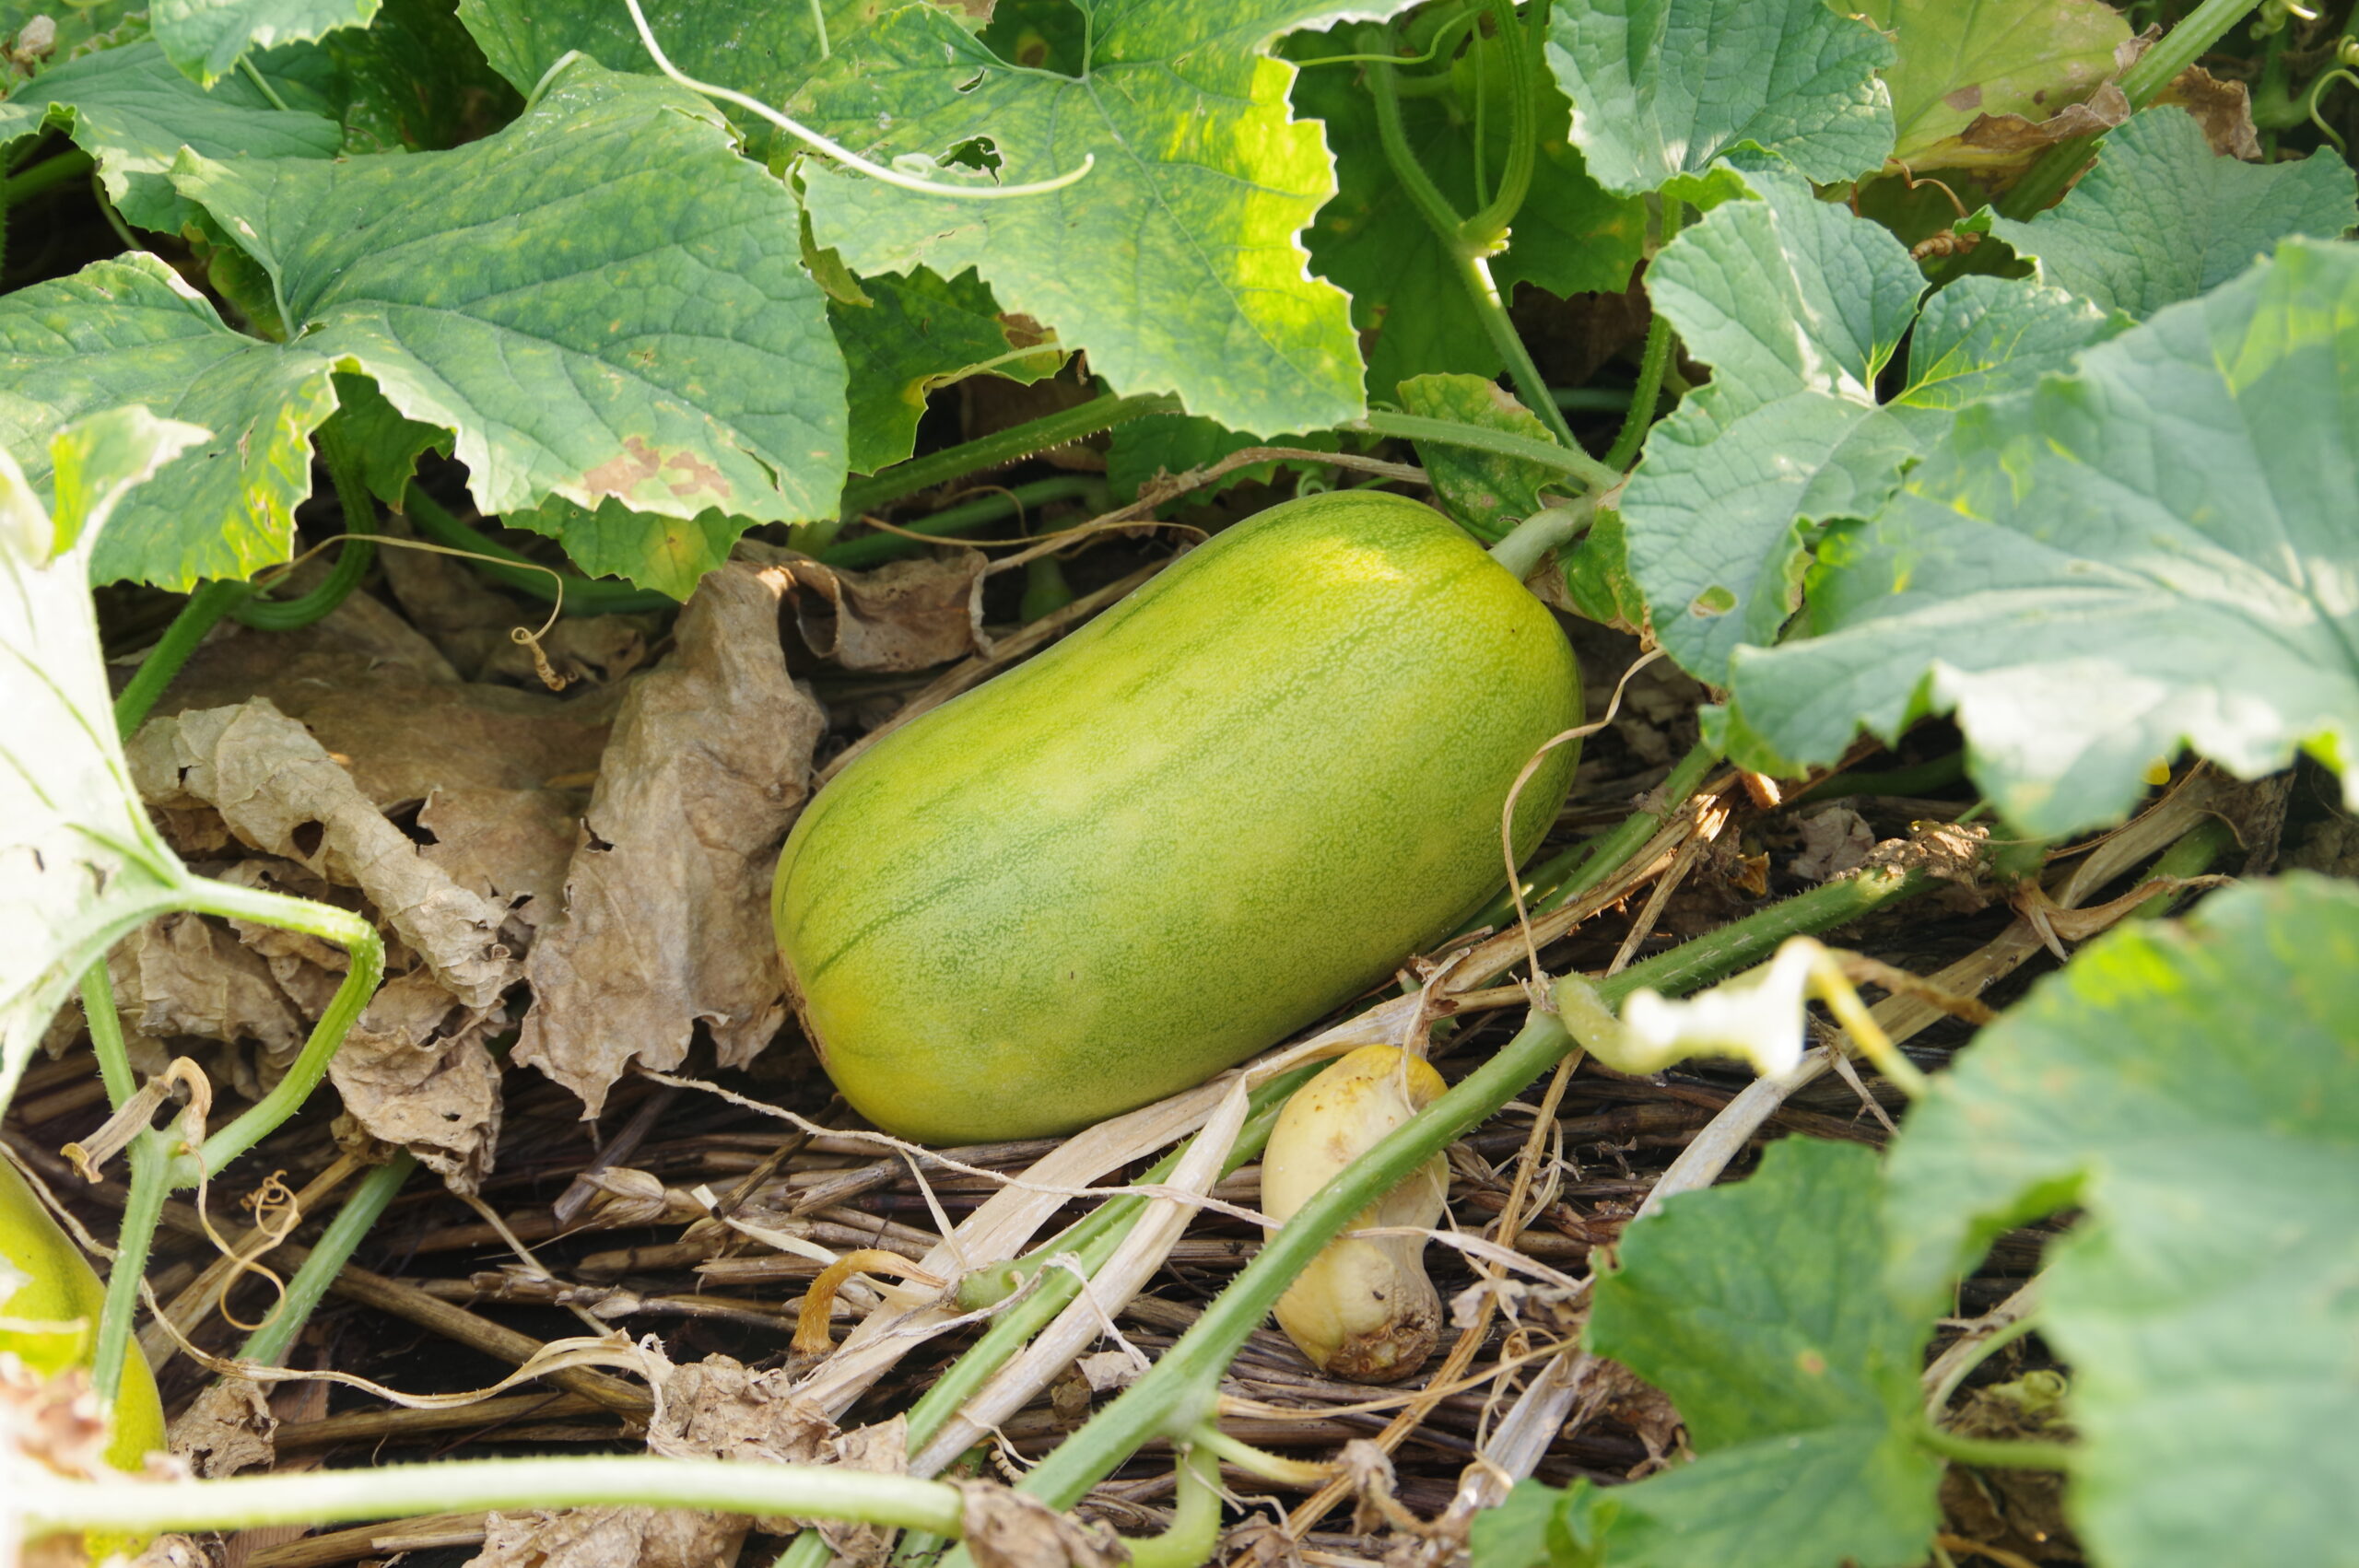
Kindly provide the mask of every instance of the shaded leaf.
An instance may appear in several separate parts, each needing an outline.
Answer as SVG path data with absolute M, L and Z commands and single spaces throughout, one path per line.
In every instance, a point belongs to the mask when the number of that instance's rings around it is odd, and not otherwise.
M 0 450 L 0 708 L 8 718 L 0 731 L 0 1103 L 5 1103 L 53 1014 L 84 971 L 119 938 L 174 902 L 189 875 L 156 832 L 132 785 L 117 731 L 87 577 L 88 556 L 123 496 L 205 433 L 128 408 L 96 415 L 61 430 L 49 450 L 58 491 L 53 516 L 44 510 L 13 458 Z
M 2072 1422 L 2083 1436 L 2066 1504 L 2095 1561 L 2165 1568 L 2233 1562 L 2330 1563 L 2344 1556 L 2359 1527 L 2359 1495 L 2344 1483 L 2359 1406 L 2350 1353 L 2359 1328 L 2359 889 L 2306 875 L 2213 895 L 2185 925 L 2126 925 L 2093 943 L 1989 1029 L 1913 1110 L 1893 1150 L 1887 1214 L 1908 1289 L 1940 1289 L 1954 1268 L 1970 1266 L 2000 1229 L 2075 1207 L 2086 1212 L 2071 1235 L 2048 1248 L 2039 1328 L 2073 1367 Z
M 1921 1399 L 1918 1380 L 1934 1305 L 1925 1298 L 1897 1298 L 1885 1281 L 1886 1247 L 1876 1154 L 1860 1146 L 1790 1138 L 1772 1144 L 1750 1181 L 1675 1198 L 1624 1233 L 1619 1268 L 1598 1282 L 1588 1336 L 1592 1351 L 1618 1360 L 1672 1397 L 1699 1459 L 1613 1492 L 1621 1514 L 1610 1524 L 1605 1559 L 1619 1568 L 1822 1568 L 1849 1559 L 1867 1568 L 1919 1563 L 1939 1516 L 1934 1499 L 1941 1466 L 1911 1440 Z
M 1771 643 L 1798 603 L 1809 523 L 1873 510 L 1961 407 L 2069 366 L 2075 352 L 2110 330 L 2093 306 L 2026 282 L 1970 275 L 1935 295 L 1916 313 L 1924 278 L 1904 247 L 1881 227 L 1815 197 L 1808 184 L 1786 172 L 1756 172 L 1744 177 L 1759 199 L 1724 203 L 1680 235 L 1649 266 L 1649 293 L 1693 356 L 1712 365 L 1712 380 L 1653 428 L 1622 501 L 1630 572 L 1646 593 L 1657 634 L 1674 659 L 1700 678 L 1719 684 L 1739 645 Z M 1904 384 L 1880 405 L 1875 388 L 1911 326 L 1915 327 Z
M 24 462 L 50 427 L 90 406 L 139 401 L 210 425 L 217 441 L 174 465 L 171 484 L 125 512 L 93 567 L 102 579 L 131 577 L 183 587 L 203 577 L 244 576 L 288 555 L 293 506 L 310 492 L 308 436 L 336 405 L 331 370 L 365 371 L 403 418 L 450 430 L 483 510 L 522 509 L 554 493 L 590 507 L 610 494 L 644 511 L 687 519 L 714 507 L 759 521 L 832 514 L 842 474 L 842 369 L 818 292 L 798 266 L 799 231 L 790 194 L 729 150 L 722 128 L 699 101 L 669 87 L 577 64 L 508 131 L 454 151 L 344 161 L 261 160 L 225 166 L 183 152 L 176 181 L 260 257 L 299 332 L 280 345 L 239 336 L 154 257 L 130 256 L 0 298 L 0 435 Z
M 1447 250 L 1405 193 L 1382 150 L 1372 101 L 1355 67 L 1312 64 L 1322 54 L 1359 53 L 1355 27 L 1289 40 L 1288 54 L 1305 64 L 1290 96 L 1297 114 L 1321 120 L 1335 162 L 1337 190 L 1304 235 L 1316 271 L 1351 294 L 1353 322 L 1376 336 L 1368 356 L 1367 384 L 1371 396 L 1390 401 L 1399 381 L 1421 374 L 1461 372 L 1489 378 L 1505 369 Z M 1645 240 L 1646 212 L 1640 200 L 1609 194 L 1590 178 L 1568 139 L 1570 107 L 1552 82 L 1543 82 L 1537 96 L 1541 139 L 1529 195 L 1514 220 L 1508 249 L 1490 263 L 1494 282 L 1506 297 L 1523 282 L 1556 294 L 1625 289 Z M 1402 102 L 1404 139 L 1438 188 L 1461 214 L 1475 210 L 1472 119 L 1447 95 L 1407 97 Z M 1487 118 L 1493 169 L 1502 160 L 1509 126 L 1503 112 Z
M 190 204 L 173 189 L 168 176 L 182 145 L 217 158 L 334 157 L 341 144 L 341 134 L 331 120 L 274 108 L 255 86 L 240 76 L 202 90 L 172 66 L 156 42 L 147 41 L 86 55 L 18 87 L 0 106 L 0 142 L 52 125 L 63 129 L 97 160 L 108 195 L 126 221 L 142 228 L 176 233 L 190 215 Z
M 334 30 L 317 41 L 286 45 L 259 55 L 252 63 L 274 82 L 291 107 L 308 107 L 336 119 L 344 128 L 346 151 L 444 150 L 487 134 L 520 112 L 523 99 L 491 66 L 454 13 L 453 0 L 385 0 L 368 28 Z
M 2337 586 L 2359 577 L 2359 466 L 2352 410 L 2359 392 L 2350 322 L 2359 308 L 2359 252 L 2294 238 L 2241 278 L 2084 353 L 2078 373 L 1968 410 L 1872 522 L 1844 526 L 1825 541 L 1811 590 L 1811 639 L 1736 654 L 1731 745 L 1753 765 L 1790 770 L 1805 761 L 1832 761 L 1861 724 L 1889 737 L 1929 710 L 1954 711 L 1968 738 L 1970 770 L 1984 792 L 2016 825 L 2045 837 L 2117 819 L 2141 795 L 2145 769 L 2186 744 L 2247 778 L 2284 767 L 2300 747 L 2343 774 L 2344 799 L 2358 807 L 2359 606 Z
M 914 193 L 816 164 L 806 168 L 806 195 L 816 238 L 865 275 L 928 266 L 945 275 L 974 266 L 1003 304 L 1045 323 L 1122 392 L 1177 392 L 1189 411 L 1259 433 L 1341 423 L 1363 412 L 1358 356 L 1344 292 L 1310 276 L 1297 234 L 1335 189 L 1317 125 L 1290 120 L 1286 97 L 1295 68 L 1261 52 L 1279 33 L 1332 17 L 1339 8 L 1321 0 L 1268 0 L 1215 8 L 1167 0 L 1123 6 L 1089 0 L 1091 54 L 1084 79 L 1009 68 L 941 9 L 916 4 L 887 14 L 829 63 L 799 101 L 824 130 L 881 162 L 914 155 L 936 181 L 1027 182 L 1066 174 L 1094 157 L 1092 171 L 1074 185 L 1036 197 L 984 203 Z M 969 175 L 943 160 L 978 143 L 990 147 L 996 172 Z
M 1883 72 L 1891 94 L 1896 133 L 1892 158 L 1918 171 L 1988 163 L 1963 140 L 1963 133 L 1983 116 L 2016 116 L 2037 123 L 2086 98 L 2117 72 L 2115 51 L 2130 41 L 2131 29 L 2117 9 L 2097 0 L 1859 0 L 1851 8 L 1893 36 L 1896 59 Z
M 1158 415 L 1120 425 L 1110 433 L 1107 453 L 1107 479 L 1115 499 L 1125 504 L 1136 499 L 1143 489 L 1161 476 L 1177 476 L 1211 464 L 1230 454 L 1259 445 L 1296 447 L 1314 451 L 1337 451 L 1338 440 L 1332 432 L 1286 433 L 1264 438 L 1226 428 L 1215 421 L 1187 415 Z M 1276 483 L 1281 473 L 1309 474 L 1310 464 L 1273 462 L 1253 464 L 1232 471 L 1209 485 L 1188 492 L 1183 500 L 1206 501 L 1238 483 Z
M 1541 489 L 1565 486 L 1563 476 L 1554 470 L 1517 459 L 1445 444 L 1419 442 L 1417 454 L 1449 513 L 1477 537 L 1489 544 L 1502 538 L 1518 521 L 1542 509 Z M 1400 385 L 1402 408 L 1409 414 L 1500 431 L 1553 445 L 1555 439 L 1541 420 L 1511 394 L 1485 378 L 1463 375 L 1414 377 Z
M 1817 0 L 1628 0 L 1618 6 L 1567 5 L 1551 13 L 1548 57 L 1556 80 L 1573 102 L 1572 140 L 1586 157 L 1589 171 L 1606 190 L 1627 195 L 1655 192 L 1678 176 L 1703 176 L 1721 156 L 1747 147 L 1778 155 L 1814 181 L 1846 181 L 1880 167 L 1894 146 L 1893 112 L 1886 88 L 1875 73 L 1894 59 L 1890 42 L 1873 28 Z
M 2142 320 L 2165 306 L 2206 293 L 2239 274 L 2289 234 L 2338 238 L 2359 217 L 2353 171 L 2339 158 L 2318 157 L 2271 165 L 2251 165 L 2213 154 L 2196 121 L 2178 109 L 2162 108 L 2142 111 L 2108 135 L 2095 165 L 2057 206 L 2025 223 L 1994 217 L 1990 229 L 2035 264 L 2041 280 Z
M 859 280 L 866 306 L 830 300 L 829 318 L 843 351 L 849 374 L 849 465 L 854 473 L 870 474 L 910 457 L 930 392 L 983 371 L 1027 385 L 1058 371 L 1066 357 L 1053 346 L 1022 354 L 988 287 L 969 270 L 947 281 L 921 267 L 905 276 L 890 275 Z
M 60 4 L 58 0 L 6 0 L 0 4 L 0 41 L 8 44 L 12 54 L 26 24 L 37 18 L 47 18 L 54 29 L 52 50 L 34 68 L 53 68 L 99 50 L 125 45 L 147 35 L 147 7 L 145 0 L 89 0 L 86 3 Z M 29 63 L 18 60 L 20 70 Z

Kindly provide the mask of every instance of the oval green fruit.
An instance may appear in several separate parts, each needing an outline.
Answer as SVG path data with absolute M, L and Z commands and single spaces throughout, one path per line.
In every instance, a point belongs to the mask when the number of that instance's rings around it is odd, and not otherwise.
M 1503 879 L 1499 817 L 1515 777 L 1543 742 L 1579 721 L 1579 685 L 1573 654 L 1551 615 L 1520 582 L 1435 510 L 1387 494 L 1331 493 L 1284 504 L 1223 532 L 1050 651 L 891 733 L 819 792 L 787 839 L 774 883 L 773 916 L 798 1017 L 846 1100 L 880 1127 L 926 1142 L 958 1143 L 1063 1133 L 1185 1088 L 1279 1040 L 1376 982 L 1479 907 Z M 1553 751 L 1518 798 L 1518 855 L 1534 846 L 1566 797 L 1577 748 Z
M 9 1161 L 0 1158 L 0 1291 L 11 1276 L 24 1276 L 12 1293 L 0 1298 L 0 1352 L 15 1352 L 29 1367 L 47 1377 L 91 1363 L 105 1289 L 92 1268 Z M 135 1340 L 131 1344 L 113 1412 L 107 1458 L 120 1469 L 139 1470 L 148 1451 L 166 1447 L 164 1415 L 153 1374 Z

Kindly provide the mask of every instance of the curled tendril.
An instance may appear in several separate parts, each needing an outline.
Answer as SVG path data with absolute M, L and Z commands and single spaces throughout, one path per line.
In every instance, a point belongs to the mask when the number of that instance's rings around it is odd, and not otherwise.
M 765 119 L 791 135 L 847 166 L 893 187 L 921 193 L 969 200 L 997 200 L 1045 193 L 1067 187 L 1086 176 L 1094 166 L 1094 154 L 1087 154 L 1079 167 L 1048 181 L 1007 186 L 968 186 L 933 183 L 865 158 L 748 95 L 687 76 L 667 57 L 654 36 L 638 0 L 625 0 L 641 42 L 660 71 L 675 84 L 704 96 L 735 105 Z

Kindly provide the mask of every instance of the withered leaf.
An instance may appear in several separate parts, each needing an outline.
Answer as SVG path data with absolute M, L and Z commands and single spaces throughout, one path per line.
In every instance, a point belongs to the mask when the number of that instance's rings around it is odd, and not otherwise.
M 490 1168 L 500 1120 L 499 1069 L 486 1045 L 487 1036 L 505 1021 L 504 1011 L 467 1008 L 425 969 L 399 976 L 382 986 L 352 1027 L 328 1069 L 346 1111 L 371 1138 L 404 1146 L 454 1186 L 472 1192 Z
M 212 1479 L 271 1468 L 276 1464 L 275 1434 L 279 1423 L 263 1387 L 246 1378 L 224 1378 L 205 1387 L 192 1406 L 171 1423 L 169 1437 L 171 1453 L 187 1461 L 197 1477 Z
M 896 561 L 870 571 L 838 570 L 812 558 L 780 552 L 778 561 L 792 575 L 794 619 L 799 635 L 812 653 L 855 672 L 907 672 L 929 667 L 990 649 L 981 624 L 981 591 L 987 561 L 980 552 L 963 548 L 948 555 Z
M 149 1037 L 183 1035 L 226 1041 L 248 1040 L 262 1046 L 265 1062 L 290 1063 L 309 1035 L 309 1020 L 276 982 L 266 959 L 213 923 L 194 914 L 176 913 L 148 922 L 116 945 L 108 957 L 109 977 L 127 1027 Z
M 685 1510 L 631 1506 L 602 1506 L 568 1511 L 487 1515 L 484 1545 L 469 1563 L 469 1568 L 729 1568 L 736 1562 L 750 1524 L 744 1516 Z
M 488 1007 L 517 977 L 518 966 L 498 937 L 505 912 L 458 885 L 379 811 L 307 730 L 263 697 L 231 708 L 191 711 L 147 724 L 127 747 L 135 782 L 145 799 L 174 809 L 198 803 L 213 806 L 242 842 L 262 852 L 295 861 L 329 881 L 358 888 L 451 991 L 472 1007 Z
M 1129 1553 L 1108 1526 L 1076 1522 L 1035 1498 L 990 1481 L 957 1481 L 963 1501 L 963 1542 L 979 1568 L 1117 1568 L 1129 1561 Z
M 783 978 L 769 917 L 769 890 L 775 857 L 809 788 L 811 754 L 826 724 L 821 708 L 790 678 L 779 633 L 780 601 L 790 580 L 784 570 L 736 562 L 704 578 L 676 624 L 675 651 L 628 686 L 567 878 L 563 920 L 544 927 L 524 968 L 534 995 L 515 1055 L 578 1094 L 594 1117 L 609 1086 L 634 1060 L 666 1070 L 684 1059 L 698 1022 L 708 1024 L 723 1066 L 744 1065 L 770 1040 L 784 1018 Z

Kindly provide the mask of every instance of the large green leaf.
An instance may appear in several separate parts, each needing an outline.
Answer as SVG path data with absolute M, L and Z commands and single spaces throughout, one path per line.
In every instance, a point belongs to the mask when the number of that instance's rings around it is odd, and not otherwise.
M 831 51 L 844 49 L 882 13 L 907 0 L 821 0 L 827 47 L 822 46 L 820 24 L 807 0 L 756 6 L 701 0 L 645 0 L 642 8 L 663 52 L 687 75 L 779 104 L 795 96 Z M 610 69 L 650 72 L 653 65 L 621 0 L 459 0 L 458 17 L 477 41 L 491 64 L 520 91 L 529 93 L 569 51 L 580 51 Z M 797 145 L 757 116 L 743 115 L 742 126 L 753 155 L 775 165 Z
M 1629 195 L 1651 192 L 1681 175 L 1702 175 L 1722 156 L 1745 147 L 1776 154 L 1820 182 L 1846 181 L 1881 167 L 1895 144 L 1892 105 L 1876 70 L 1893 60 L 1891 45 L 1880 31 L 1816 0 L 1617 0 L 1611 4 L 1566 4 L 1553 11 L 1548 54 L 1555 76 L 1573 104 L 1572 141 L 1586 155 L 1589 173 L 1608 190 Z
M 1003 306 L 1040 320 L 1123 392 L 1177 392 L 1188 411 L 1258 433 L 1332 425 L 1363 413 L 1358 355 L 1344 293 L 1310 275 L 1297 235 L 1335 188 L 1318 125 L 1291 120 L 1286 99 L 1296 68 L 1262 52 L 1281 32 L 1367 9 L 1325 0 L 1258 0 L 1212 7 L 1181 0 L 1084 0 L 1091 50 L 1082 77 L 1007 66 L 941 9 L 919 4 L 889 13 L 835 56 L 800 101 L 824 130 L 880 162 L 912 158 L 937 181 L 1032 182 L 1096 163 L 1077 184 L 1014 201 L 973 201 L 912 193 L 823 165 L 809 168 L 806 194 L 816 237 L 863 274 L 976 268 Z M 999 161 L 995 175 L 968 175 L 935 161 L 984 142 Z
M 214 158 L 334 157 L 343 137 L 335 123 L 312 114 L 278 110 L 244 77 L 233 77 L 202 90 L 172 66 L 155 41 L 144 41 L 76 59 L 19 86 L 0 105 L 0 143 L 50 125 L 64 129 L 96 159 L 109 196 L 126 221 L 146 229 L 178 232 L 191 206 L 172 187 L 168 175 L 182 145 Z
M 0 710 L 8 716 L 0 729 L 0 1105 L 5 1105 L 51 1017 L 83 971 L 135 925 L 172 904 L 188 875 L 158 836 L 132 784 L 112 716 L 109 685 L 88 582 L 88 556 L 123 495 L 205 432 L 133 408 L 99 414 L 58 432 L 49 453 L 58 498 L 50 515 L 13 459 L 0 450 Z
M 261 259 L 297 332 L 282 345 L 239 337 L 152 258 L 111 262 L 0 299 L 0 439 L 25 464 L 55 426 L 87 409 L 137 401 L 215 428 L 216 441 L 173 463 L 166 482 L 132 499 L 99 552 L 97 571 L 183 586 L 202 576 L 243 575 L 287 556 L 293 504 L 309 492 L 306 438 L 336 404 L 330 370 L 365 372 L 405 418 L 451 430 L 484 510 L 524 509 L 553 494 L 592 507 L 609 495 L 643 512 L 689 520 L 712 508 L 763 521 L 832 514 L 843 472 L 843 369 L 818 291 L 800 268 L 797 216 L 787 191 L 730 150 L 724 129 L 702 102 L 659 81 L 573 65 L 524 117 L 499 135 L 452 151 L 325 163 L 273 159 L 223 166 L 184 153 L 177 182 Z
M 1712 380 L 1653 429 L 1622 501 L 1630 571 L 1648 597 L 1657 635 L 1674 659 L 1701 678 L 1719 684 L 1740 644 L 1769 644 L 1797 605 L 1809 523 L 1873 510 L 1896 484 L 1901 471 L 1967 403 L 2030 384 L 2109 330 L 2094 307 L 2031 283 L 1970 276 L 1933 296 L 1918 316 L 1923 277 L 1906 249 L 1881 227 L 1815 198 L 1808 184 L 1787 172 L 1745 175 L 1758 199 L 1722 203 L 1663 250 L 1648 272 L 1653 305 L 1676 325 L 1688 352 L 1713 366 Z M 1907 376 L 1880 406 L 1878 381 L 1913 322 Z
M 175 65 L 202 85 L 209 86 L 234 69 L 249 52 L 321 37 L 337 29 L 369 25 L 382 0 L 151 0 L 149 10 L 153 34 Z
M 2341 158 L 2320 156 L 2273 165 L 2251 165 L 2213 153 L 2193 116 L 2165 106 L 2142 111 L 2108 135 L 2097 162 L 2059 205 L 2027 222 L 1994 218 L 1990 228 L 2024 256 L 2034 259 L 2042 280 L 2142 320 L 2170 304 L 2202 295 L 2236 275 L 2288 235 L 2339 237 L 2359 217 L 2353 171 Z
M 1354 27 L 1290 41 L 1288 54 L 1305 64 L 1291 97 L 1297 114 L 1320 120 L 1335 158 L 1337 191 L 1305 235 L 1315 271 L 1351 293 L 1354 323 L 1374 334 L 1367 375 L 1371 397 L 1391 401 L 1400 381 L 1417 375 L 1455 372 L 1494 377 L 1505 368 L 1443 243 L 1406 194 L 1380 145 L 1372 99 L 1352 66 L 1315 64 L 1320 56 L 1359 52 Z M 1568 138 L 1569 107 L 1553 85 L 1543 84 L 1537 101 L 1542 137 L 1528 197 L 1514 221 L 1508 250 L 1489 263 L 1495 284 L 1506 295 L 1522 282 L 1560 295 L 1625 289 L 1645 240 L 1646 211 L 1640 199 L 1610 195 L 1590 177 Z M 1473 119 L 1449 93 L 1407 97 L 1402 102 L 1404 137 L 1420 164 L 1462 215 L 1475 210 Z M 1503 163 L 1509 123 L 1504 111 L 1485 116 L 1494 176 Z
M 1861 724 L 1891 736 L 1931 709 L 1954 710 L 1968 739 L 1972 776 L 2013 824 L 2044 837 L 2117 819 L 2138 799 L 2145 769 L 2186 743 L 2242 778 L 2279 769 L 2302 747 L 2343 774 L 2344 800 L 2359 809 L 2359 248 L 2293 239 L 2239 279 L 2084 353 L 2078 374 L 1969 409 L 1875 519 L 1829 536 L 1810 589 L 1812 638 L 1735 656 L 1730 743 L 1750 765 L 1782 770 L 1837 756 Z
M 1892 97 L 1896 136 L 1892 157 L 1917 171 L 1985 160 L 1962 143 L 1960 135 L 1979 117 L 2013 115 L 2036 123 L 2084 99 L 2116 71 L 2115 50 L 2129 41 L 2131 29 L 2119 12 L 2101 0 L 1859 0 L 1848 7 L 1893 36 L 1897 59 L 1884 74 Z
M 2050 1248 L 2038 1326 L 2073 1367 L 2072 1422 L 2083 1436 L 2068 1506 L 2095 1561 L 2141 1568 L 2206 1568 L 2224 1563 L 2350 1563 L 2359 1534 L 2359 1492 L 2350 1485 L 2359 1401 L 2359 888 L 2300 875 L 2214 895 L 2185 926 L 2128 926 L 2093 943 L 1989 1029 L 1913 1110 L 1893 1150 L 1887 1217 L 1909 1289 L 1937 1288 L 2004 1227 L 2073 1207 L 2085 1211 L 2073 1234 Z
M 1618 1269 L 1598 1281 L 1588 1336 L 1593 1352 L 1618 1360 L 1671 1395 L 1699 1459 L 1610 1493 L 1620 1511 L 1609 1527 L 1604 1560 L 1621 1568 L 1826 1568 L 1848 1559 L 1867 1568 L 1919 1563 L 1939 1516 L 1934 1499 L 1941 1467 L 1911 1441 L 1921 1399 L 1918 1381 L 1932 1312 L 1923 1293 L 1904 1301 L 1889 1286 L 1877 1156 L 1860 1146 L 1788 1138 L 1770 1146 L 1755 1176 L 1741 1185 L 1677 1197 L 1625 1233 Z

